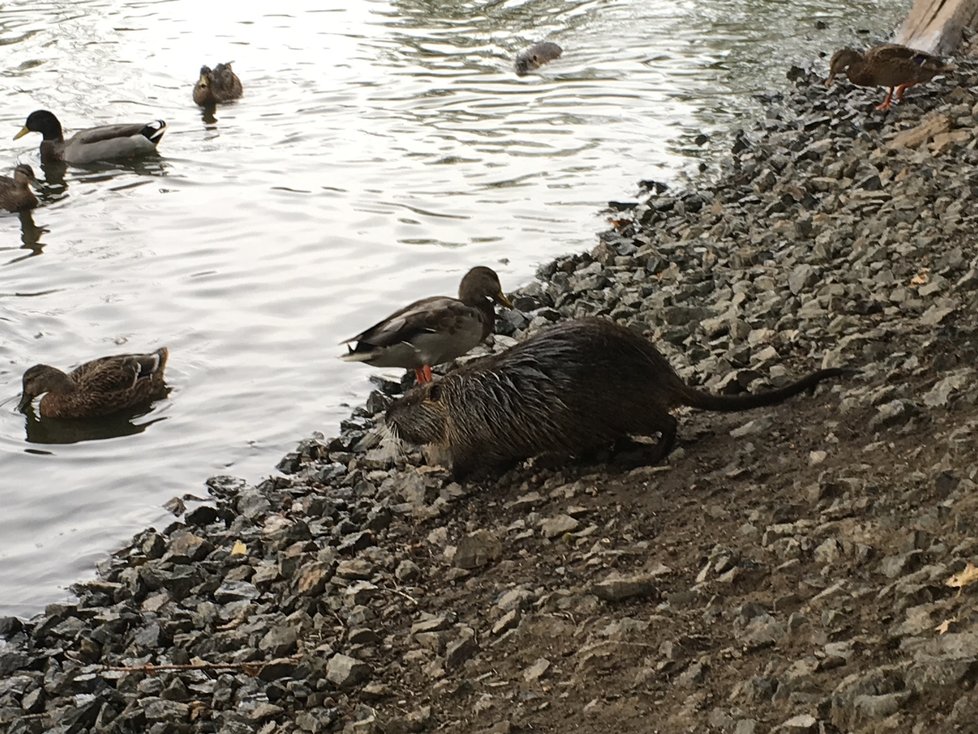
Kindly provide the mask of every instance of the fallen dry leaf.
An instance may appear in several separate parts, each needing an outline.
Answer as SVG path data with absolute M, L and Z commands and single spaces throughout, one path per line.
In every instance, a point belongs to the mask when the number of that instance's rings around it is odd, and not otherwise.
M 978 567 L 969 562 L 964 569 L 960 572 L 951 576 L 946 583 L 947 586 L 961 590 L 974 583 L 978 582 Z
M 244 543 L 237 539 L 233 545 L 231 551 L 231 555 L 247 555 L 247 547 Z
M 914 276 L 910 281 L 911 285 L 922 285 L 926 284 L 929 280 L 929 272 L 927 269 L 923 269 Z
M 944 635 L 949 631 L 950 625 L 956 621 L 956 619 L 946 619 L 935 627 L 935 631 L 940 635 Z

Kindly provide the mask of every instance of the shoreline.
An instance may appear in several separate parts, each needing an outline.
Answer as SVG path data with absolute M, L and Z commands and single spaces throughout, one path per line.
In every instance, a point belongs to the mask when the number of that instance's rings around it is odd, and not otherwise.
M 755 390 L 811 369 L 846 364 L 861 374 L 774 408 L 727 416 L 683 413 L 677 449 L 666 464 L 619 474 L 594 466 L 511 470 L 490 486 L 458 486 L 407 450 L 392 470 L 379 451 L 359 446 L 399 383 L 383 379 L 332 438 L 308 438 L 278 464 L 285 474 L 253 485 L 227 476 L 207 480 L 211 500 L 161 530 L 147 529 L 98 566 L 98 579 L 74 586 L 79 601 L 52 605 L 32 620 L 0 619 L 0 722 L 13 732 L 187 732 L 648 731 L 651 711 L 664 731 L 910 731 L 914 725 L 962 731 L 978 714 L 973 688 L 978 664 L 978 615 L 973 586 L 957 594 L 946 582 L 978 560 L 974 515 L 978 487 L 971 460 L 978 421 L 974 358 L 978 353 L 978 274 L 972 209 L 978 178 L 978 64 L 962 61 L 955 77 L 918 87 L 888 116 L 870 111 L 878 93 L 841 84 L 827 93 L 810 73 L 791 69 L 796 89 L 771 103 L 767 120 L 737 137 L 718 177 L 691 190 L 652 192 L 601 234 L 596 248 L 542 265 L 537 280 L 511 294 L 517 310 L 500 313 L 498 346 L 557 319 L 602 314 L 648 333 L 685 380 L 721 392 Z

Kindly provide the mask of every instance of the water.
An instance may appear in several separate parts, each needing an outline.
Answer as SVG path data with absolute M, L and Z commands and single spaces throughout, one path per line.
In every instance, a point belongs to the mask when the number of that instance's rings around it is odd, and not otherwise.
M 166 118 L 170 126 L 157 159 L 94 170 L 69 169 L 63 182 L 41 182 L 42 206 L 29 218 L 0 214 L 0 613 L 31 614 L 43 604 L 66 596 L 65 585 L 90 573 L 96 559 L 146 524 L 169 522 L 160 503 L 188 491 L 203 494 L 202 480 L 215 473 L 231 473 L 258 481 L 298 439 L 315 430 L 330 431 L 368 391 L 371 368 L 339 362 L 337 342 L 417 296 L 454 292 L 461 274 L 476 263 L 494 266 L 507 289 L 528 281 L 536 265 L 562 253 L 588 248 L 604 224 L 599 209 L 610 199 L 629 198 L 642 177 L 673 181 L 704 155 L 693 139 L 703 131 L 717 139 L 758 112 L 752 93 L 785 87 L 784 70 L 840 43 L 867 42 L 849 29 L 867 25 L 879 41 L 910 3 L 857 0 L 545 0 L 532 1 L 335 0 L 316 10 L 261 10 L 259 4 L 104 0 L 6 2 L 0 15 L 3 174 L 20 161 L 39 169 L 37 135 L 10 142 L 30 111 L 48 107 L 70 131 L 93 124 Z M 171 396 L 140 418 L 75 427 L 30 423 L 14 409 L 23 370 L 37 361 L 65 367 L 102 354 L 149 349 L 169 345 Z M 245 98 L 206 119 L 189 97 L 199 65 L 232 60 L 245 86 Z M 515 78 L 510 61 L 519 48 L 544 38 L 562 43 L 565 55 L 533 76 Z

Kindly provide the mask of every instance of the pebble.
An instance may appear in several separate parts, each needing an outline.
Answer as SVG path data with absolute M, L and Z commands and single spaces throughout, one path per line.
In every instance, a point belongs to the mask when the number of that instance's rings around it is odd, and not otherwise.
M 615 574 L 603 580 L 592 585 L 591 589 L 594 594 L 605 601 L 616 603 L 635 598 L 655 597 L 659 595 L 659 591 L 656 585 L 654 576 L 640 574 L 629 576 L 622 576 Z
M 341 689 L 351 688 L 365 682 L 371 676 L 371 667 L 366 663 L 346 655 L 337 653 L 329 661 L 326 668 L 326 678 Z
M 502 543 L 494 534 L 486 530 L 478 530 L 461 538 L 456 548 L 453 558 L 454 565 L 460 568 L 470 570 L 485 566 L 498 560 L 502 553 Z

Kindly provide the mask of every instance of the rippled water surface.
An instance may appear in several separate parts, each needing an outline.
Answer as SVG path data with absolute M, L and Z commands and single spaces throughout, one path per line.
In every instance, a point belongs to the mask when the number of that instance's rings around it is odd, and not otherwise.
M 370 368 L 339 362 L 337 342 L 414 297 L 455 291 L 460 275 L 475 263 L 495 266 L 506 289 L 530 280 L 534 266 L 556 255 L 589 247 L 603 223 L 599 210 L 609 199 L 633 197 L 638 179 L 674 180 L 701 155 L 693 140 L 702 132 L 718 137 L 756 112 L 755 92 L 783 88 L 787 65 L 807 62 L 840 41 L 862 43 L 894 26 L 909 3 L 859 0 L 513 0 L 492 2 L 419 0 L 294 3 L 63 1 L 6 2 L 0 12 L 0 143 L 3 174 L 20 161 L 38 167 L 38 134 L 10 142 L 30 111 L 48 107 L 70 131 L 95 124 L 164 118 L 170 124 L 158 157 L 133 165 L 78 169 L 39 184 L 42 205 L 28 218 L 0 214 L 0 613 L 30 614 L 91 571 L 95 560 L 147 523 L 167 523 L 161 502 L 189 491 L 202 494 L 204 478 L 222 472 L 259 480 L 297 440 L 315 430 L 329 431 L 368 390 Z M 65 367 L 105 353 L 147 350 L 169 345 L 172 394 L 140 418 L 74 426 L 31 422 L 14 410 L 23 370 L 37 361 Z M 231 60 L 245 87 L 245 97 L 206 118 L 189 98 L 199 65 Z M 510 71 L 515 51 L 544 37 L 565 46 L 564 57 L 523 79 Z

